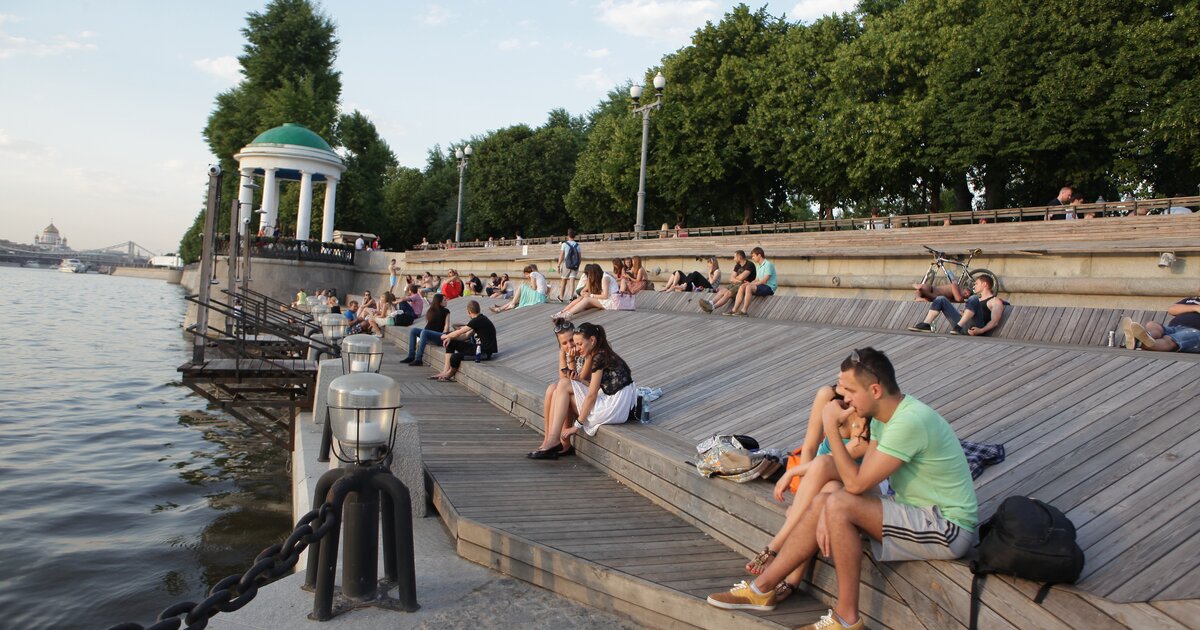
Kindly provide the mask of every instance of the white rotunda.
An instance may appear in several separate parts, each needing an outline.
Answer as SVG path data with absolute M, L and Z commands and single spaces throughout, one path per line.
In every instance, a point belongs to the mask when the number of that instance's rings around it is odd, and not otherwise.
M 313 191 L 313 183 L 324 183 L 326 187 L 321 234 L 321 242 L 332 242 L 334 230 L 336 186 L 346 166 L 325 140 L 304 126 L 294 123 L 287 123 L 261 134 L 233 157 L 238 161 L 241 180 L 239 192 L 239 224 L 243 232 L 250 222 L 254 196 L 254 177 L 262 177 L 262 214 L 259 228 L 265 235 L 275 236 L 278 216 L 279 186 L 281 181 L 300 181 L 301 187 L 295 238 L 305 240 L 310 238 Z

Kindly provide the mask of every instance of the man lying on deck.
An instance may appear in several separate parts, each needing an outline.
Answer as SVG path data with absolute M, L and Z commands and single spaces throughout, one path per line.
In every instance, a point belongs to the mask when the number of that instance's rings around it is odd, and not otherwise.
M 975 278 L 973 294 L 967 299 L 961 316 L 948 298 L 940 295 L 934 299 L 923 322 L 910 327 L 909 331 L 922 332 L 934 332 L 932 325 L 940 314 L 945 316 L 952 326 L 948 333 L 956 335 L 967 334 L 973 336 L 986 335 L 1000 325 L 1004 314 L 1005 301 L 995 295 L 991 277 L 981 275 Z
M 1143 324 L 1139 324 L 1126 317 L 1121 320 L 1121 326 L 1125 336 L 1126 349 L 1134 349 L 1136 343 L 1140 342 L 1142 349 L 1152 351 L 1200 353 L 1200 295 L 1183 299 L 1168 308 L 1167 313 L 1174 318 L 1165 326 L 1153 321 L 1148 321 Z
M 841 440 L 830 440 L 830 449 L 842 487 L 816 496 L 776 556 L 756 580 L 735 585 L 731 591 L 710 595 L 707 602 L 723 609 L 774 610 L 777 584 L 789 573 L 812 562 L 817 552 L 834 559 L 838 589 L 836 607 L 809 628 L 865 628 L 858 606 L 864 533 L 870 537 L 872 555 L 879 561 L 954 559 L 963 556 L 976 542 L 977 501 L 969 467 L 960 444 L 951 426 L 930 407 L 899 390 L 892 364 L 884 354 L 870 347 L 854 351 L 841 365 L 838 386 L 846 402 L 830 401 L 821 414 L 826 435 L 837 435 L 838 424 L 854 412 L 872 419 L 869 445 L 861 465 L 856 464 Z M 896 495 L 882 497 L 872 492 L 886 477 Z

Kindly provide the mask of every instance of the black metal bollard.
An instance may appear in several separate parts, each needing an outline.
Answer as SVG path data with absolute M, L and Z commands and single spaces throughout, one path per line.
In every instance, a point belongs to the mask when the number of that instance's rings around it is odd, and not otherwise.
M 356 484 L 355 491 L 350 493 L 343 509 L 344 545 L 342 587 L 343 596 L 357 602 L 374 600 L 377 592 L 378 574 L 379 506 L 378 492 L 370 483 Z

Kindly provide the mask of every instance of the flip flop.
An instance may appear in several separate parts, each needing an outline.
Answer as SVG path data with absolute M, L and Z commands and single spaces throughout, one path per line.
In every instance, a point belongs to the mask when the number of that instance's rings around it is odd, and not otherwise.
M 448 382 L 452 383 L 457 382 L 455 378 L 454 377 L 450 377 L 446 378 L 435 377 L 434 379 L 438 382 Z

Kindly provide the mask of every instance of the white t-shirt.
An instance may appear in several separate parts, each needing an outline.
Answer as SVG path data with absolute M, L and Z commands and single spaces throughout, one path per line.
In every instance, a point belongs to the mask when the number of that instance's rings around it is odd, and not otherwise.
M 534 285 L 535 291 L 544 294 L 548 294 L 549 287 L 545 276 L 538 271 L 532 271 L 530 274 L 530 278 Z
M 578 243 L 573 240 L 568 240 L 561 243 L 560 249 L 562 256 L 563 265 L 565 268 L 568 260 L 567 256 L 568 248 L 573 246 L 579 253 L 581 259 L 581 251 L 578 250 Z
M 360 237 L 355 240 L 355 250 L 363 250 L 365 246 L 364 240 Z
M 605 272 L 603 276 L 603 282 L 607 287 L 608 298 L 612 298 L 620 291 L 618 280 L 612 274 Z

